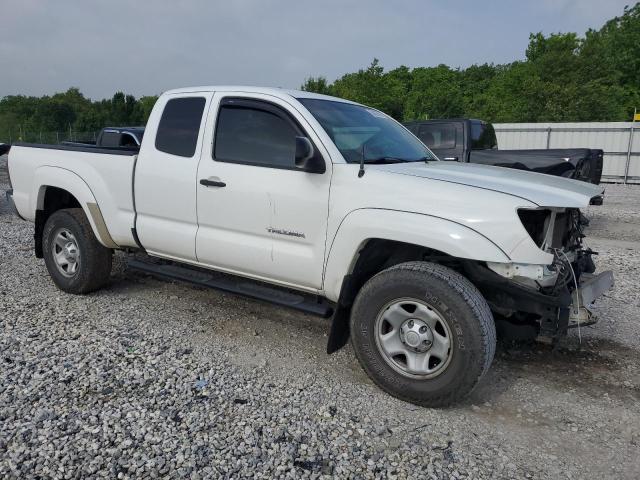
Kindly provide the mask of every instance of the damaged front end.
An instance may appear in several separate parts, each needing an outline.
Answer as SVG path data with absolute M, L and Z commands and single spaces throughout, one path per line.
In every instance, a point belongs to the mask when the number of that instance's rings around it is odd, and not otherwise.
M 590 325 L 596 322 L 597 318 L 593 311 L 593 302 L 614 285 L 613 272 L 606 271 L 596 275 L 593 257 L 598 253 L 583 247 L 583 229 L 588 225 L 588 221 L 577 208 L 540 208 L 536 209 L 519 209 L 518 214 L 523 225 L 532 239 L 540 249 L 553 255 L 553 261 L 550 265 L 508 264 L 487 262 L 486 266 L 468 261 L 464 267 L 466 275 L 482 292 L 494 313 L 499 328 L 509 337 L 516 339 L 535 338 L 541 341 L 552 342 L 565 334 L 569 328 Z

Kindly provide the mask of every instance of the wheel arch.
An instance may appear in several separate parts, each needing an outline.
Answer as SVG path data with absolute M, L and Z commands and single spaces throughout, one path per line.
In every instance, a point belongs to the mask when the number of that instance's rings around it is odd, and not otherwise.
M 32 202 L 31 211 L 35 212 L 34 220 L 35 224 L 35 253 L 37 258 L 42 258 L 43 253 L 42 246 L 42 233 L 47 219 L 56 211 L 66 208 L 82 208 L 98 241 L 107 248 L 119 248 L 110 235 L 97 202 L 90 188 L 80 176 L 69 170 L 58 167 L 45 166 L 37 169 L 34 176 L 34 182 L 32 192 L 30 197 Z
M 338 301 L 345 276 L 353 272 L 363 251 L 380 243 L 419 250 L 428 249 L 451 257 L 478 261 L 507 262 L 511 259 L 499 246 L 483 235 L 465 225 L 442 218 L 418 213 L 381 209 L 360 209 L 352 212 L 344 218 L 335 234 L 327 256 L 323 286 L 324 295 L 332 301 Z
M 418 260 L 433 261 L 446 264 L 464 260 L 507 262 L 511 259 L 502 249 L 481 234 L 464 225 L 441 218 L 416 213 L 377 209 L 365 209 L 352 212 L 343 220 L 333 240 L 326 263 L 324 285 L 325 296 L 337 304 L 332 322 L 327 350 L 330 354 L 345 345 L 349 337 L 348 323 L 351 306 L 362 286 L 372 277 L 381 271 L 401 263 Z

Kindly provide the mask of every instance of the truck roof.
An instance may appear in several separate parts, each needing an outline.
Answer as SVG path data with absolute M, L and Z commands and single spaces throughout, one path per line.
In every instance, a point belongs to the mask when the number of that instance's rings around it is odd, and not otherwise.
M 411 124 L 423 123 L 436 122 L 456 122 L 469 121 L 487 123 L 489 123 L 485 121 L 480 119 L 470 118 L 435 118 L 431 119 L 415 120 L 404 122 L 402 123 L 406 125 Z
M 181 88 L 168 90 L 162 95 L 167 95 L 185 93 L 208 92 L 219 92 L 232 91 L 236 92 L 240 91 L 250 93 L 259 93 L 281 97 L 306 98 L 330 100 L 359 105 L 357 102 L 353 102 L 342 98 L 305 91 L 292 89 L 286 89 L 274 87 L 243 86 L 238 85 L 225 86 L 198 86 Z

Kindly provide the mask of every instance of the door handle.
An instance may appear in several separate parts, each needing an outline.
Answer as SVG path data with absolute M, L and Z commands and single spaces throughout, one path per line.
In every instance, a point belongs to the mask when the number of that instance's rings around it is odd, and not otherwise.
M 202 185 L 209 187 L 225 187 L 226 183 L 223 182 L 218 180 L 205 179 L 201 179 L 199 183 Z
M 447 161 L 458 161 L 458 157 L 444 157 L 444 160 Z

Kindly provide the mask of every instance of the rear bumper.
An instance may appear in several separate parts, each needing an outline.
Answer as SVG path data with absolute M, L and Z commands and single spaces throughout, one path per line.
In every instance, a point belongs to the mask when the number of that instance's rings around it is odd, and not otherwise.
M 7 189 L 5 196 L 8 204 L 12 212 L 20 218 L 24 220 L 24 219 L 20 214 L 17 209 L 13 200 L 13 189 L 9 189 L 8 191 Z

